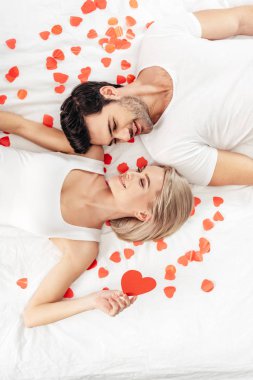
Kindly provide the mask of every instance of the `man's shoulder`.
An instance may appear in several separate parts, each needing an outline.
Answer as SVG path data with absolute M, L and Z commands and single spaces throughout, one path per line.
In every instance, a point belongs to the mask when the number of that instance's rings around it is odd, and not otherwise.
M 139 81 L 140 79 L 142 83 L 144 85 L 152 85 L 158 87 L 167 88 L 171 85 L 172 79 L 168 72 L 163 68 L 160 66 L 149 66 L 151 67 L 144 68 L 140 73 L 138 77 Z

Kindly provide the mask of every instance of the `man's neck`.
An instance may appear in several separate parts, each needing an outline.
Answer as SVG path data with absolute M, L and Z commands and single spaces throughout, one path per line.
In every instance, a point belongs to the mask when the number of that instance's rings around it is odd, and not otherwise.
M 150 117 L 154 125 L 159 119 L 165 110 L 168 106 L 172 98 L 173 94 L 173 84 L 172 79 L 165 70 L 159 68 L 155 68 L 151 67 L 153 68 L 144 69 L 133 83 L 124 87 L 120 89 L 120 96 L 132 96 L 140 98 L 148 107 Z

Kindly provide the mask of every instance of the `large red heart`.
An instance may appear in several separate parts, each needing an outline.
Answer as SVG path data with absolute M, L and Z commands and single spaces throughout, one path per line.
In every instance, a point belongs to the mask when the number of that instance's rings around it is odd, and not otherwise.
M 130 270 L 126 272 L 125 272 L 121 280 L 121 285 L 123 292 L 129 296 L 131 296 L 143 294 L 149 292 L 155 288 L 156 286 L 156 282 L 153 278 L 149 277 L 142 277 L 142 274 L 138 271 L 134 270 Z

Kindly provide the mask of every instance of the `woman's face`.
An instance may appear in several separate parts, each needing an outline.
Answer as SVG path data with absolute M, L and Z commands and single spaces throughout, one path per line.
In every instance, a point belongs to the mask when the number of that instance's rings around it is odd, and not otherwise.
M 117 205 L 120 209 L 128 215 L 134 216 L 141 220 L 148 220 L 151 216 L 149 212 L 149 204 L 153 202 L 157 193 L 161 191 L 162 189 L 164 178 L 164 169 L 157 166 L 148 166 L 141 171 L 128 170 L 126 173 L 111 177 L 108 181 L 111 190 Z

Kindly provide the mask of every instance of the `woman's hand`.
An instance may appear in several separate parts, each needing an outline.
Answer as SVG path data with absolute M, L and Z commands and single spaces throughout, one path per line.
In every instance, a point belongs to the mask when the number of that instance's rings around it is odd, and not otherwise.
M 89 295 L 90 301 L 95 309 L 98 309 L 111 316 L 115 316 L 125 309 L 126 308 L 131 305 L 136 301 L 137 297 L 138 296 L 133 296 L 131 299 L 125 294 L 121 291 L 115 290 L 102 290 L 97 292 L 96 292 Z

